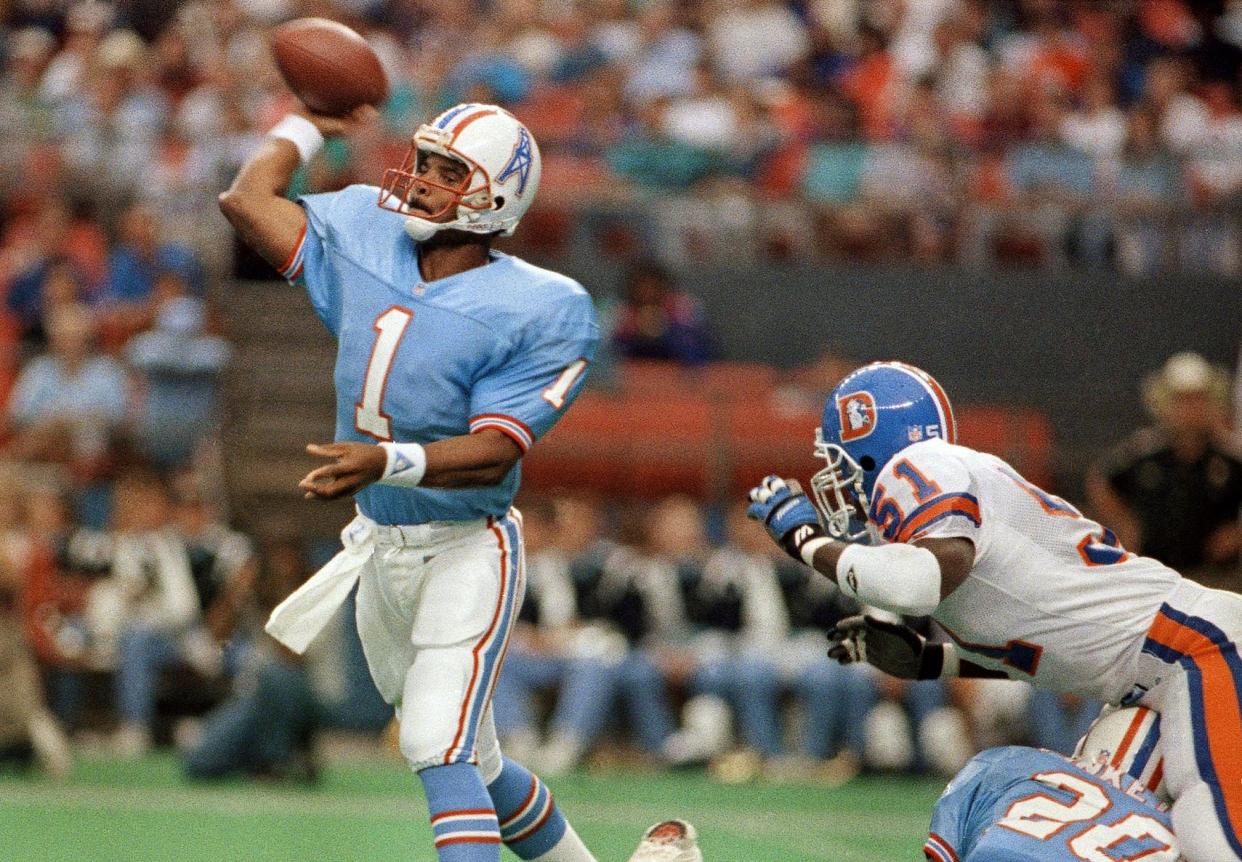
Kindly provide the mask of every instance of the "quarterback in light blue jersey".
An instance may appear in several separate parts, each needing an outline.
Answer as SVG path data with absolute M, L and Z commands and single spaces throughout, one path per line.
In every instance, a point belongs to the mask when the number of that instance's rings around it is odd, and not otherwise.
M 356 610 L 359 633 L 373 678 L 401 722 L 400 749 L 423 782 L 439 862 L 497 862 L 502 842 L 523 859 L 547 862 L 595 862 L 540 780 L 499 751 L 490 701 L 525 588 L 521 514 L 511 506 L 520 481 L 520 458 L 561 416 L 581 389 L 599 337 L 591 299 L 577 282 L 491 249 L 494 237 L 511 235 L 537 192 L 541 170 L 538 147 L 526 127 L 500 106 L 464 103 L 417 128 L 404 164 L 387 172 L 380 186 L 356 186 L 291 202 L 283 196 L 295 169 L 314 155 L 325 137 L 346 133 L 374 119 L 370 108 L 337 118 L 302 112 L 282 119 L 221 198 L 221 207 L 242 238 L 308 294 L 315 311 L 337 340 L 335 441 L 307 446 L 327 462 L 306 474 L 299 486 L 309 500 L 354 496 L 359 514 L 342 532 L 343 551 L 274 611 L 266 629 L 286 646 L 301 653 L 357 585 Z
M 287 274 L 306 288 L 315 310 L 339 342 L 336 370 L 336 441 L 425 443 L 493 429 L 522 454 L 555 423 L 581 386 L 598 337 L 591 298 L 575 281 L 492 250 L 487 264 L 431 281 L 420 273 L 418 247 L 403 230 L 402 220 L 377 207 L 378 188 L 353 185 L 339 192 L 302 197 L 308 224 Z M 448 488 L 419 486 L 366 485 L 355 496 L 361 512 L 380 524 L 416 524 L 503 516 L 511 505 L 520 478 L 520 461 L 498 483 Z
M 974 757 L 951 782 L 935 807 L 924 854 L 929 862 L 1132 862 L 1179 862 L 1182 858 L 1172 827 L 1161 777 L 1163 772 L 1158 715 L 1145 708 L 1128 708 L 1101 719 L 1085 737 L 1073 759 L 1050 751 L 1015 746 L 990 749 Z

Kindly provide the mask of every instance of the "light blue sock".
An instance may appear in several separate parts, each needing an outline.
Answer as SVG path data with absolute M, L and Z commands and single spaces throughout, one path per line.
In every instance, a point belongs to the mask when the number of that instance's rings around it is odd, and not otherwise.
M 524 860 L 537 859 L 559 844 L 567 829 L 567 823 L 543 782 L 518 763 L 505 756 L 501 773 L 487 788 L 500 822 L 500 833 L 506 846 Z
M 501 838 L 494 806 L 477 768 L 467 762 L 424 768 L 419 774 L 427 800 L 439 862 L 499 862 Z

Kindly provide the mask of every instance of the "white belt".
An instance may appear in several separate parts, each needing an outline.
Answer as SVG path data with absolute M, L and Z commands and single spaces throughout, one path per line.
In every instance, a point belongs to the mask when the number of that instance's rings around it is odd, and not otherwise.
M 379 525 L 366 519 L 371 526 L 376 544 L 382 546 L 411 547 L 426 547 L 453 540 L 474 533 L 487 525 L 486 519 L 456 522 L 435 522 L 417 525 Z

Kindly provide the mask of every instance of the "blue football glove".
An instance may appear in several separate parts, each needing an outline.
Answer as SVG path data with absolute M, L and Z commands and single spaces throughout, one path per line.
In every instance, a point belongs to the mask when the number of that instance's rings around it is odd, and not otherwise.
M 796 560 L 803 562 L 801 549 L 809 540 L 827 537 L 819 521 L 817 511 L 796 480 L 787 481 L 775 475 L 770 475 L 748 493 L 752 502 L 748 510 L 749 517 L 762 523 L 775 541 Z

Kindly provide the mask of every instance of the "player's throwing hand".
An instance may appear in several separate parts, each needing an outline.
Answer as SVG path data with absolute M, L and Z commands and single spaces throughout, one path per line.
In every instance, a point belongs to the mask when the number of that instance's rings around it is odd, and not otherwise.
M 313 112 L 304 105 L 296 112 L 311 122 L 325 139 L 350 135 L 376 123 L 379 117 L 377 109 L 370 105 L 360 105 L 343 116 L 332 116 Z
M 299 483 L 306 499 L 335 500 L 354 493 L 382 477 L 387 461 L 387 454 L 381 446 L 352 442 L 338 442 L 325 444 L 310 444 L 305 448 L 309 454 L 333 460 L 309 472 Z

